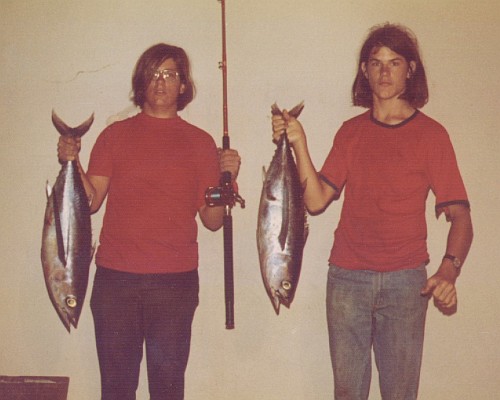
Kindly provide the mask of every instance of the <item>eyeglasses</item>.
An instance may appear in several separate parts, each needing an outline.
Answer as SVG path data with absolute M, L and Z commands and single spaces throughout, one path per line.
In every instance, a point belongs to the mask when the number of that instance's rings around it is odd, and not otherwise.
M 161 76 L 164 80 L 168 82 L 172 82 L 178 79 L 180 75 L 179 72 L 167 69 L 162 69 L 164 70 L 156 70 L 153 75 L 153 80 L 158 80 Z

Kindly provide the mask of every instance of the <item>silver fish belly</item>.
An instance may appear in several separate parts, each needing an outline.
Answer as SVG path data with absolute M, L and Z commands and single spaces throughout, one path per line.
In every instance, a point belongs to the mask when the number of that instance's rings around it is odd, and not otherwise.
M 86 294 L 90 265 L 93 255 L 90 209 L 89 203 L 77 165 L 76 161 L 64 162 L 55 183 L 52 188 L 47 184 L 47 200 L 42 237 L 41 258 L 46 287 L 51 301 L 58 315 L 66 329 L 70 332 L 70 326 L 77 327 Z M 53 113 L 52 118 L 55 126 L 61 135 L 81 137 L 87 132 L 93 121 L 93 115 L 81 125 L 75 128 L 70 128 Z
M 302 261 L 303 250 L 307 236 L 307 228 L 306 217 L 303 199 L 303 190 L 287 137 L 284 133 L 279 140 L 277 148 L 270 165 L 266 172 L 259 205 L 257 235 L 257 243 L 261 273 L 265 288 L 270 298 L 276 314 L 279 314 L 280 303 L 289 308 L 293 300 L 299 279 Z M 291 115 L 298 116 L 304 105 L 300 105 L 289 111 Z M 273 113 L 281 113 L 277 107 L 273 105 Z

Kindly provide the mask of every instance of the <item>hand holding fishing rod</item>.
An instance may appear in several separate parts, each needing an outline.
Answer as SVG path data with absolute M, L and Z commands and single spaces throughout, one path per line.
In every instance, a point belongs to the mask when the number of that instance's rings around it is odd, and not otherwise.
M 227 206 L 231 208 L 240 203 L 241 207 L 245 209 L 245 200 L 239 195 L 235 189 L 235 183 L 240 163 L 240 158 L 236 150 L 228 149 L 219 149 L 220 166 L 222 173 L 221 172 L 220 186 L 208 188 L 205 195 L 207 204 L 211 207 L 218 206 Z

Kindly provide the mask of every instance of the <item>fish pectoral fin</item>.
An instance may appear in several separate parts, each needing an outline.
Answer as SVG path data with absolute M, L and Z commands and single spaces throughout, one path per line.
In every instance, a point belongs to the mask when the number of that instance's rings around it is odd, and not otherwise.
M 290 210 L 286 207 L 282 207 L 281 223 L 281 227 L 278 239 L 282 250 L 284 250 L 288 236 L 289 231 L 290 227 L 289 228 L 290 218 Z M 288 191 L 285 190 L 283 193 L 283 203 L 288 205 Z
M 266 193 L 266 196 L 267 200 L 272 201 L 276 201 L 277 199 L 276 197 L 272 195 L 268 190 Z
M 66 268 L 69 253 L 72 252 L 72 239 L 73 241 L 72 233 L 71 224 L 68 223 L 67 230 L 65 234 L 63 232 L 63 247 L 62 251 L 60 255 L 61 261 Z M 71 221 L 73 217 L 70 214 L 69 220 Z
M 282 227 L 279 235 L 278 238 L 279 243 L 282 251 L 286 250 L 285 249 L 287 238 L 288 232 L 288 228 L 286 227 L 282 224 Z
M 270 201 L 275 201 L 278 199 L 272 193 L 271 186 L 272 186 L 270 182 L 268 181 L 267 181 L 264 183 L 265 187 L 266 199 Z

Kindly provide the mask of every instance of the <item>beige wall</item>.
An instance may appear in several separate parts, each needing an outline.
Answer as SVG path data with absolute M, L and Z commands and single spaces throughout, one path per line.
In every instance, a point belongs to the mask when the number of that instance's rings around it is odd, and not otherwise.
M 335 132 L 343 120 L 363 111 L 348 105 L 357 53 L 368 27 L 386 21 L 406 23 L 419 36 L 432 94 L 424 111 L 444 124 L 449 130 L 471 200 L 475 227 L 475 242 L 458 284 L 460 310 L 454 317 L 444 317 L 432 306 L 429 312 L 420 394 L 422 399 L 441 400 L 497 399 L 500 391 L 499 247 L 499 123 L 500 7 L 496 1 L 403 0 L 320 0 L 293 2 L 282 0 L 227 0 L 229 84 L 229 119 L 232 144 L 244 157 L 239 183 L 248 208 L 234 210 L 235 252 L 236 330 L 224 330 L 222 251 L 222 233 L 201 232 L 201 303 L 195 318 L 190 361 L 187 372 L 186 399 L 331 399 L 332 389 L 324 306 L 324 293 L 328 254 L 340 207 L 335 203 L 323 215 L 310 219 L 311 232 L 305 252 L 303 272 L 294 304 L 277 318 L 266 295 L 260 278 L 255 241 L 255 232 L 262 166 L 269 163 L 275 148 L 270 139 L 270 105 L 275 101 L 287 108 L 304 99 L 306 106 L 301 119 L 308 133 L 312 155 L 318 167 L 324 160 Z M 53 107 L 66 122 L 75 126 L 95 111 L 95 123 L 85 138 L 82 159 L 86 164 L 92 143 L 109 121 L 129 111 L 130 72 L 143 49 L 161 40 L 183 46 L 191 56 L 199 95 L 181 116 L 212 133 L 219 144 L 222 135 L 220 53 L 220 6 L 216 0 L 126 1 L 0 1 L 1 165 L 0 311 L 0 375 L 62 375 L 71 377 L 69 400 L 98 399 L 99 378 L 90 311 L 86 301 L 79 328 L 68 335 L 51 306 L 43 281 L 39 252 L 45 202 L 45 180 L 54 181 L 59 168 L 56 159 L 57 134 L 49 118 Z M 429 249 L 433 260 L 429 268 L 432 273 L 444 251 L 448 224 L 433 217 L 433 195 L 428 202 Z M 138 399 L 147 399 L 147 383 L 143 372 Z M 102 213 L 93 218 L 94 233 L 97 239 Z M 380 399 L 375 376 L 370 399 Z

